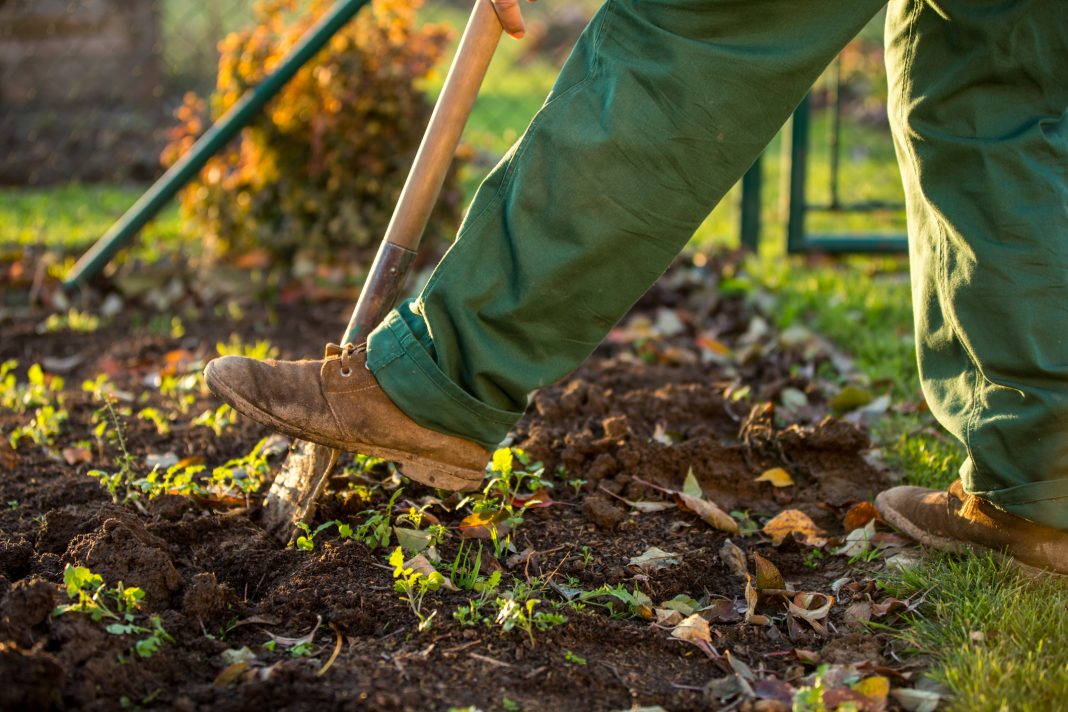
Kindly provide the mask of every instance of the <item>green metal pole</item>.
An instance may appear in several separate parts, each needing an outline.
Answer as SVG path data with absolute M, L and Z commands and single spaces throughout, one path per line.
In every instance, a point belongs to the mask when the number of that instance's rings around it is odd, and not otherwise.
M 806 95 L 792 115 L 791 126 L 788 135 L 790 145 L 789 192 L 787 231 L 787 253 L 792 254 L 804 252 L 806 247 L 805 225 L 806 201 L 805 183 L 807 175 L 807 167 L 810 121 L 810 95 Z
M 209 159 L 238 134 L 285 85 L 369 0 L 339 0 L 316 25 L 311 28 L 272 74 L 247 93 L 196 142 L 193 147 L 141 196 L 139 200 L 81 257 L 64 281 L 64 287 L 71 288 L 96 275 L 112 259 L 116 252 L 128 243 L 203 167 Z
M 762 172 L 762 153 L 743 176 L 741 183 L 740 232 L 741 246 L 751 252 L 757 252 L 761 228 L 761 197 L 763 177 Z

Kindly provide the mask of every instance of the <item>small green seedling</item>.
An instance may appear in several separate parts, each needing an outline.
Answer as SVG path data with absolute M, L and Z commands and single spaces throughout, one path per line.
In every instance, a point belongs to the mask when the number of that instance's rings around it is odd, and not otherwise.
M 74 612 L 87 614 L 95 623 L 106 619 L 112 621 L 104 628 L 111 635 L 130 635 L 145 636 L 134 642 L 132 649 L 139 657 L 147 658 L 159 651 L 163 644 L 175 641 L 164 629 L 158 615 L 154 614 L 148 617 L 149 628 L 137 623 L 139 609 L 145 594 L 139 587 L 125 587 L 121 581 L 115 588 L 107 588 L 102 577 L 87 568 L 68 564 L 64 571 L 64 581 L 68 597 L 75 602 L 57 606 L 52 613 L 54 617 Z
M 159 435 L 164 436 L 170 434 L 170 424 L 166 416 L 157 409 L 153 407 L 146 407 L 137 412 L 137 418 L 152 423 L 155 427 Z
M 581 666 L 585 666 L 587 663 L 587 659 L 583 657 L 576 654 L 570 650 L 565 651 L 565 660 L 570 663 Z
M 230 406 L 226 404 L 222 404 L 218 408 L 206 410 L 193 420 L 192 424 L 210 429 L 217 437 L 221 437 L 223 432 L 237 422 L 237 412 Z
M 303 522 L 298 523 L 296 527 L 305 533 L 297 537 L 294 544 L 298 549 L 305 551 L 312 551 L 315 547 L 314 541 L 318 535 L 329 529 L 339 525 L 336 520 L 331 520 L 319 525 L 315 530 L 311 529 L 309 525 Z M 351 533 L 351 527 L 347 530 Z
M 428 592 L 437 590 L 444 581 L 444 577 L 437 571 L 425 574 L 406 566 L 402 547 L 398 546 L 389 558 L 390 565 L 394 567 L 393 576 L 395 580 L 394 585 L 395 592 L 404 594 L 401 599 L 408 603 L 413 613 L 419 621 L 418 631 L 422 632 L 428 629 L 437 612 L 436 610 L 427 615 L 423 610 L 423 599 Z

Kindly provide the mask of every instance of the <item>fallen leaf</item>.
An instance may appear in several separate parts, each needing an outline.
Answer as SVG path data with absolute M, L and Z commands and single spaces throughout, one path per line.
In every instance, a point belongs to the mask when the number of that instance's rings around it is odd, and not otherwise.
M 855 504 L 847 511 L 843 521 L 843 528 L 848 532 L 864 526 L 870 521 L 880 519 L 880 514 L 871 501 L 863 501 Z
M 712 601 L 709 605 L 697 611 L 705 618 L 711 622 L 719 622 L 723 623 L 736 622 L 742 619 L 742 612 L 738 609 L 733 601 L 722 599 L 717 599 Z
M 654 429 L 654 432 L 652 436 L 653 440 L 663 445 L 669 446 L 673 444 L 674 442 L 670 435 L 666 431 L 665 426 L 661 423 L 657 423 Z
M 779 546 L 787 536 L 794 535 L 806 545 L 821 547 L 827 543 L 827 539 L 823 536 L 825 532 L 816 526 L 810 517 L 805 513 L 795 509 L 789 509 L 781 512 L 763 526 L 763 532 L 770 537 L 775 545 Z
M 709 500 L 681 493 L 676 493 L 676 500 L 680 509 L 694 513 L 704 521 L 717 529 L 733 534 L 739 534 L 739 527 L 737 521 Z
M 843 388 L 838 394 L 831 398 L 828 402 L 836 415 L 841 415 L 850 411 L 869 404 L 874 400 L 873 394 L 869 390 L 850 385 Z
M 688 616 L 697 611 L 700 605 L 695 599 L 685 594 L 679 594 L 673 598 L 660 604 L 660 608 L 679 611 L 683 616 Z
M 867 677 L 853 685 L 852 689 L 872 701 L 878 704 L 885 704 L 886 700 L 890 690 L 890 684 L 888 678 L 878 675 Z
M 901 548 L 912 544 L 911 540 L 892 532 L 876 532 L 871 540 L 871 544 L 881 549 Z
M 85 358 L 85 354 L 76 354 L 66 357 L 44 357 L 41 362 L 42 367 L 49 372 L 63 375 L 67 375 L 83 362 Z
M 418 530 L 410 528 L 393 526 L 393 530 L 397 538 L 398 544 L 406 551 L 417 553 L 424 551 L 429 546 L 432 536 L 429 530 Z
M 787 683 L 774 677 L 769 677 L 757 680 L 752 683 L 752 688 L 754 693 L 758 699 L 769 700 L 776 700 L 786 706 L 773 709 L 792 709 L 792 705 L 794 693 L 794 688 Z
M 213 687 L 218 688 L 223 688 L 235 683 L 251 666 L 249 662 L 242 661 L 231 664 L 225 667 L 216 677 L 213 682 Z
M 670 553 L 662 550 L 655 546 L 649 548 L 639 556 L 631 558 L 627 565 L 644 573 L 651 573 L 677 565 L 682 561 L 678 554 Z
M 623 500 L 630 506 L 642 513 L 653 513 L 675 508 L 676 504 L 672 502 L 638 501 Z
M 728 663 L 734 672 L 748 681 L 755 681 L 755 676 L 749 665 L 732 654 L 728 649 L 725 654 Z
M 683 614 L 677 610 L 661 608 L 655 608 L 654 612 L 656 616 L 656 623 L 660 625 L 669 626 L 674 626 L 681 622 L 684 618 Z
M 889 695 L 908 712 L 935 712 L 941 700 L 941 696 L 936 692 L 925 690 L 906 688 L 896 688 Z
M 711 645 L 709 622 L 696 613 L 679 622 L 672 630 L 670 636 L 676 639 L 693 644 L 704 652 L 711 658 L 718 657 Z
M 719 552 L 720 559 L 732 574 L 741 577 L 748 576 L 748 568 L 745 554 L 741 548 L 736 545 L 729 539 L 726 539 Z
M 412 570 L 425 576 L 429 576 L 436 573 L 442 577 L 441 587 L 451 591 L 457 591 L 458 589 L 449 577 L 442 575 L 424 555 L 419 554 L 403 563 L 404 568 Z
M 466 517 L 459 523 L 458 528 L 461 538 L 492 539 L 495 531 L 498 537 L 502 536 L 510 530 L 510 525 L 505 521 L 506 513 L 502 511 L 490 513 L 474 513 Z
M 758 625 L 767 625 L 769 620 L 765 615 L 756 614 L 756 608 L 759 601 L 759 593 L 752 585 L 751 577 L 747 577 L 745 591 L 745 598 L 747 606 L 744 616 L 744 623 Z
M 871 602 L 864 600 L 852 602 L 847 608 L 843 614 L 844 621 L 851 627 L 861 627 L 871 619 L 873 612 Z
M 768 482 L 773 486 L 777 488 L 784 488 L 794 485 L 794 481 L 790 474 L 785 469 L 777 467 L 769 469 L 764 472 L 753 481 L 760 482 Z
M 65 447 L 62 451 L 62 456 L 68 465 L 72 465 L 91 462 L 92 453 L 90 449 L 83 447 Z
M 256 658 L 255 653 L 247 646 L 243 646 L 242 648 L 236 649 L 233 648 L 225 650 L 220 654 L 224 662 L 230 665 L 240 662 L 253 662 Z
M 834 551 L 835 554 L 851 557 L 865 552 L 870 548 L 872 539 L 875 534 L 875 520 L 870 520 L 867 524 L 862 527 L 853 530 L 849 532 L 843 545 Z
M 512 505 L 515 507 L 530 509 L 543 508 L 549 507 L 558 503 L 551 499 L 548 495 L 540 492 L 524 497 L 515 497 L 512 501 Z
M 774 589 L 785 589 L 785 583 L 782 575 L 778 569 L 772 562 L 758 554 L 754 553 L 752 556 L 755 566 L 756 572 L 756 587 L 759 590 Z
M 890 597 L 871 606 L 871 612 L 873 617 L 883 617 L 893 613 L 903 612 L 910 610 L 910 604 L 895 597 Z
M 309 633 L 303 636 L 297 637 L 289 637 L 276 635 L 268 631 L 268 635 L 277 643 L 285 647 L 290 647 L 301 644 L 313 642 L 316 633 L 320 627 L 322 622 L 322 616 L 317 614 L 317 621 Z
M 146 466 L 150 468 L 164 470 L 179 463 L 179 459 L 175 453 L 172 452 L 162 453 L 163 454 L 153 453 L 148 454 L 145 459 Z
M 801 592 L 796 595 L 793 601 L 788 602 L 788 609 L 791 614 L 808 622 L 816 632 L 822 635 L 826 632 L 820 621 L 827 616 L 834 603 L 834 597 L 825 594 Z
M 794 650 L 794 652 L 800 662 L 810 665 L 817 665 L 821 660 L 821 656 L 817 652 L 799 648 Z
M 695 498 L 703 498 L 704 494 L 702 489 L 695 476 L 691 466 L 688 470 L 683 484 L 682 493 Z

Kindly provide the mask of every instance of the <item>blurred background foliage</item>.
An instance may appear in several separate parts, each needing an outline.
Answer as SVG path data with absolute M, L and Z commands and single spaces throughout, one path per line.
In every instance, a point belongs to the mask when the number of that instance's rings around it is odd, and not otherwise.
M 428 0 L 418 9 L 409 3 L 380 1 L 378 13 L 363 12 L 272 105 L 266 115 L 216 159 L 182 196 L 182 207 L 166 210 L 112 269 L 171 260 L 181 267 L 224 258 L 306 271 L 341 265 L 346 285 L 358 281 L 366 263 L 366 246 L 378 241 L 470 7 L 468 0 Z M 279 56 L 327 5 L 326 0 L 216 0 L 211 3 L 156 0 L 153 54 L 158 70 L 149 108 L 139 104 L 141 134 L 99 137 L 79 127 L 98 117 L 115 127 L 114 111 L 129 109 L 120 99 L 83 101 L 74 107 L 43 108 L 54 117 L 65 116 L 72 139 L 48 143 L 38 131 L 35 158 L 41 165 L 0 186 L 0 245 L 9 250 L 45 250 L 56 275 L 132 204 L 148 182 Z M 573 43 L 599 5 L 599 0 L 545 1 L 523 5 L 529 32 L 521 42 L 504 38 L 465 133 L 465 145 L 427 239 L 442 245 L 451 240 L 458 215 L 485 174 L 514 142 L 541 105 Z M 839 58 L 843 84 L 842 179 L 850 200 L 900 201 L 900 186 L 886 120 L 881 36 L 883 18 L 877 16 Z M 784 173 L 777 138 L 766 152 L 762 245 L 780 253 L 785 210 L 778 187 Z M 815 86 L 809 199 L 820 203 L 827 180 L 827 77 Z M 811 230 L 901 231 L 904 216 L 894 213 L 812 215 Z M 698 244 L 737 243 L 737 190 L 713 212 L 694 238 Z M 65 59 L 86 62 L 94 38 L 88 33 L 64 41 Z M 137 166 L 115 147 L 143 145 Z M 68 11 L 75 14 L 87 0 L 68 0 Z M 0 80 L 16 68 L 0 62 Z M 116 0 L 101 0 L 96 6 L 121 8 Z M 10 122 L 0 115 L 0 135 Z M 96 172 L 78 170 L 92 162 Z

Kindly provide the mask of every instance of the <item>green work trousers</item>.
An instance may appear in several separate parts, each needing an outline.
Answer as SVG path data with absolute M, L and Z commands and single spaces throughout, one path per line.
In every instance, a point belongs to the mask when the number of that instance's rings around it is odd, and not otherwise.
M 368 363 L 383 388 L 405 413 L 426 427 L 495 446 L 524 412 L 531 392 L 571 372 L 670 264 L 704 218 L 758 156 L 829 62 L 884 3 L 878 0 L 607 0 L 586 29 L 546 101 L 524 134 L 479 188 L 453 245 L 418 298 L 399 306 L 369 338 Z M 906 192 L 920 375 L 932 412 L 969 450 L 962 476 L 966 489 L 1010 512 L 1068 530 L 1068 6 L 1061 0 L 893 0 L 887 18 L 889 109 Z

